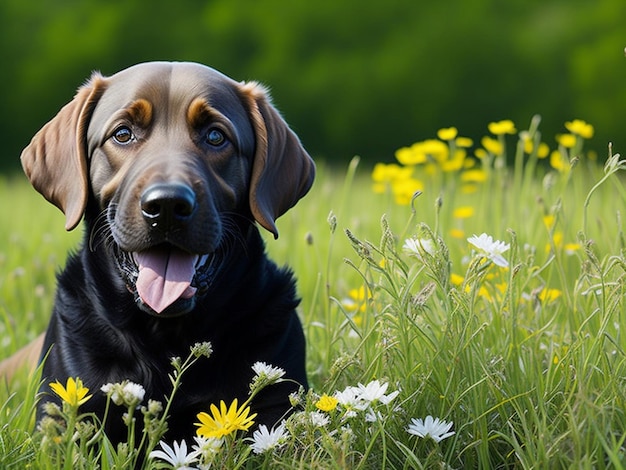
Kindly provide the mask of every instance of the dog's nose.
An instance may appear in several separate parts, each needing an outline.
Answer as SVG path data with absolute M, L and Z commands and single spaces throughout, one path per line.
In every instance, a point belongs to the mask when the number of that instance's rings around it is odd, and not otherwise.
M 156 183 L 145 189 L 140 199 L 141 210 L 144 218 L 151 226 L 167 230 L 169 228 L 178 224 L 184 223 L 190 220 L 196 208 L 196 196 L 193 190 L 187 185 L 180 183 Z

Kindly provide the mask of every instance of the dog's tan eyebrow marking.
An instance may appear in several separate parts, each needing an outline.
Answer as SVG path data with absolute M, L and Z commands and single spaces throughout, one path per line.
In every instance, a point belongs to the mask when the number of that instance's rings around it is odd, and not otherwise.
M 130 104 L 125 110 L 125 112 L 131 122 L 140 127 L 145 128 L 149 126 L 152 121 L 153 115 L 153 107 L 151 103 L 147 100 L 143 99 L 138 99 Z
M 187 111 L 187 121 L 190 127 L 194 128 L 198 128 L 204 125 L 211 120 L 228 120 L 221 113 L 214 108 L 203 98 L 195 98 L 191 103 Z

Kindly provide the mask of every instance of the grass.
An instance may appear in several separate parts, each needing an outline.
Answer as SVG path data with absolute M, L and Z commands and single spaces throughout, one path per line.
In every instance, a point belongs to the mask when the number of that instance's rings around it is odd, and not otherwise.
M 271 257 L 294 268 L 302 301 L 300 311 L 308 341 L 307 364 L 312 392 L 298 398 L 304 411 L 287 420 L 285 437 L 278 448 L 258 455 L 250 450 L 250 436 L 234 431 L 210 457 L 214 467 L 239 468 L 620 468 L 626 466 L 626 347 L 624 307 L 626 264 L 622 215 L 626 198 L 618 154 L 604 167 L 583 151 L 581 138 L 574 147 L 559 146 L 546 164 L 524 145 L 529 137 L 539 144 L 538 121 L 533 121 L 521 140 L 502 133 L 493 138 L 503 144 L 502 152 L 475 151 L 478 165 L 484 175 L 468 189 L 465 164 L 443 170 L 456 154 L 454 137 L 446 139 L 447 157 L 409 164 L 411 180 L 388 176 L 375 180 L 382 195 L 372 191 L 372 174 L 355 159 L 343 175 L 322 164 L 313 191 L 278 222 L 279 240 L 266 239 Z M 41 199 L 21 177 L 0 181 L 0 213 L 0 357 L 6 357 L 44 329 L 53 300 L 55 271 L 63 265 L 65 253 L 79 242 L 80 234 L 63 232 L 63 217 Z M 0 387 L 0 468 L 131 468 L 132 450 L 110 446 L 94 429 L 61 431 L 55 438 L 64 445 L 60 450 L 45 431 L 35 429 L 33 410 L 39 378 L 22 374 L 11 384 Z M 319 397 L 374 383 L 381 387 L 366 410 L 340 401 L 321 412 Z M 452 423 L 454 434 L 438 442 L 406 432 L 413 419 L 430 415 Z M 509 268 L 496 266 L 467 241 L 468 236 L 484 232 L 511 245 L 504 254 Z M 401 196 L 406 183 L 423 193 L 412 199 Z M 407 238 L 419 240 L 416 251 L 402 249 Z M 513 165 L 504 167 L 507 145 Z M 151 465 L 167 467 L 164 460 L 152 459 Z

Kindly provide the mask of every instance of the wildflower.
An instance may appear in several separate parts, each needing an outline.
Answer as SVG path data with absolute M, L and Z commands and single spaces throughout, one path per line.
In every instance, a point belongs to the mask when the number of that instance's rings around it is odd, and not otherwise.
M 218 453 L 224 442 L 224 438 L 213 438 L 198 436 L 194 436 L 195 443 L 192 447 L 196 452 L 203 464 L 210 464 L 217 453 Z
M 427 157 L 425 153 L 421 149 L 420 144 L 415 144 L 410 147 L 403 147 L 399 149 L 395 152 L 395 156 L 398 161 L 403 165 L 414 165 L 426 163 Z
M 82 380 L 79 378 L 68 377 L 65 387 L 57 381 L 53 383 L 50 383 L 50 387 L 53 391 L 56 394 L 66 403 L 72 407 L 77 407 L 88 401 L 93 395 L 87 395 L 89 389 L 83 386 Z
M 504 151 L 504 147 L 503 147 L 502 143 L 497 140 L 490 137 L 485 136 L 481 141 L 481 143 L 486 151 L 494 155 L 502 155 Z M 476 150 L 476 156 L 481 159 L 481 154 Z
M 475 246 L 477 248 L 489 259 L 495 264 L 501 267 L 508 267 L 508 261 L 501 255 L 510 248 L 510 245 L 498 240 L 494 241 L 490 235 L 484 233 L 479 236 L 474 235 L 468 239 L 468 242 Z
M 124 381 L 121 383 L 109 383 L 102 386 L 101 391 L 107 395 L 116 405 L 124 405 L 130 407 L 134 407 L 143 401 L 145 394 L 144 388 L 139 384 L 134 383 L 130 381 Z
M 470 206 L 464 206 L 454 209 L 453 213 L 453 217 L 457 219 L 463 219 L 471 217 L 474 215 L 474 208 Z
M 192 354 L 196 357 L 205 356 L 203 357 L 209 358 L 213 352 L 211 342 L 199 342 L 194 344 L 194 345 L 191 349 Z
M 510 120 L 503 120 L 496 122 L 492 122 L 488 124 L 488 128 L 491 133 L 495 135 L 511 134 L 515 134 L 516 130 L 514 123 Z
M 568 158 L 564 154 L 557 150 L 554 150 L 550 155 L 550 164 L 553 168 L 562 173 L 566 173 L 570 170 L 571 166 Z
M 349 386 L 341 392 L 337 391 L 334 395 L 338 402 L 346 411 L 344 418 L 348 418 L 356 416 L 356 410 L 360 410 L 361 403 L 359 393 L 357 388 Z
M 457 137 L 458 133 L 458 132 L 457 128 L 453 127 L 449 127 L 451 128 L 444 128 L 440 129 L 437 133 L 438 138 L 445 141 L 453 140 Z
M 285 374 L 285 370 L 281 369 L 283 368 L 274 367 L 263 362 L 257 362 L 251 367 L 256 374 L 255 379 L 263 380 L 265 382 L 269 385 L 278 382 Z
M 371 299 L 371 294 L 369 290 L 364 286 L 359 287 L 361 288 L 355 289 L 350 289 L 348 292 L 348 296 L 342 300 L 341 305 L 348 311 L 354 313 L 360 312 L 361 313 L 365 312 L 367 308 L 367 301 Z
M 576 136 L 573 134 L 558 134 L 556 137 L 558 144 L 566 148 L 572 148 L 575 146 L 576 142 Z
M 381 383 L 377 380 L 374 380 L 366 385 L 358 384 L 359 399 L 369 405 L 379 400 L 382 404 L 388 405 L 399 393 L 399 391 L 395 391 L 386 396 L 385 393 L 388 387 L 388 383 Z
M 592 138 L 594 134 L 594 130 L 593 126 L 580 119 L 575 119 L 575 120 L 567 122 L 565 124 L 566 129 L 572 133 L 578 135 L 583 138 L 588 139 Z
M 486 171 L 482 169 L 469 169 L 471 170 L 466 170 L 461 174 L 460 178 L 462 182 L 467 183 L 471 182 L 472 183 L 480 183 L 484 182 L 488 179 L 488 175 Z
M 456 433 L 450 430 L 454 422 L 449 422 L 443 421 L 438 418 L 434 418 L 429 415 L 424 420 L 413 418 L 407 428 L 407 432 L 422 438 L 429 436 L 436 442 L 438 443 L 442 440 L 452 436 Z
M 329 425 L 330 421 L 327 415 L 319 411 L 313 411 L 308 414 L 310 423 L 315 427 L 323 427 Z
M 542 289 L 538 296 L 539 300 L 540 300 L 544 303 L 550 303 L 562 296 L 562 292 L 557 289 L 546 288 Z
M 338 406 L 339 400 L 335 397 L 324 394 L 316 401 L 315 405 L 319 410 L 327 412 L 332 411 Z
M 459 239 L 465 238 L 465 231 L 461 229 L 457 228 L 451 228 L 448 233 L 452 238 Z
M 472 146 L 474 141 L 470 138 L 466 137 L 457 137 L 455 141 L 455 145 L 458 147 L 464 148 L 468 148 Z
M 410 238 L 405 240 L 403 247 L 403 249 L 409 253 L 409 254 L 414 255 L 421 259 L 425 253 L 434 257 L 436 250 L 433 240 L 429 239 L 424 239 Z
M 420 192 L 424 190 L 424 184 L 419 180 L 412 177 L 401 179 L 397 179 L 393 181 L 391 187 L 395 202 L 399 205 L 406 205 L 410 204 L 416 193 Z
M 184 470 L 192 470 L 196 467 L 190 467 L 189 465 L 197 462 L 198 453 L 197 451 L 187 452 L 187 445 L 185 440 L 181 440 L 180 446 L 175 440 L 172 447 L 163 441 L 158 442 L 162 450 L 154 450 L 149 454 L 149 458 L 153 459 L 157 458 L 165 461 L 171 465 L 173 469 Z
M 289 436 L 283 423 L 276 428 L 269 431 L 266 425 L 260 425 L 258 430 L 254 431 L 252 438 L 252 443 L 250 446 L 255 454 L 260 454 L 270 450 L 272 450 L 284 445 Z
M 228 409 L 224 401 L 220 401 L 220 409 L 212 403 L 210 409 L 212 416 L 205 412 L 201 412 L 197 416 L 199 423 L 195 423 L 198 427 L 196 434 L 203 437 L 218 438 L 229 435 L 239 430 L 248 430 L 254 423 L 254 419 L 257 415 L 256 413 L 249 415 L 250 411 L 250 407 L 244 405 L 240 408 L 237 407 L 238 403 L 236 398 Z

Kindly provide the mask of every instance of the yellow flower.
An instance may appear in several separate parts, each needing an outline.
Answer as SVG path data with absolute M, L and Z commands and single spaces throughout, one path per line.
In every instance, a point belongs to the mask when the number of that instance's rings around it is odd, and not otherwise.
M 459 239 L 464 239 L 465 237 L 465 231 L 461 229 L 455 228 L 449 230 L 449 234 L 452 238 Z M 453 274 L 452 274 L 452 276 L 457 276 Z
M 392 182 L 392 190 L 395 202 L 400 205 L 408 205 L 417 191 L 423 191 L 424 187 L 423 183 L 421 181 L 414 178 L 406 178 L 404 179 L 399 179 Z
M 556 150 L 551 153 L 550 158 L 550 164 L 553 168 L 562 173 L 567 173 L 571 167 L 570 163 L 566 157 L 562 153 Z
M 502 143 L 497 140 L 490 137 L 485 136 L 481 141 L 481 143 L 486 150 L 490 153 L 494 155 L 502 155 L 504 150 Z M 476 155 L 481 158 L 478 154 L 477 150 Z
M 330 396 L 324 393 L 315 404 L 315 405 L 319 410 L 327 412 L 332 411 L 336 408 L 338 403 L 338 399 L 334 397 Z
M 461 170 L 463 167 L 466 155 L 466 151 L 463 149 L 456 149 L 452 158 L 441 162 L 441 169 L 445 172 L 449 172 Z
M 544 303 L 550 303 L 561 297 L 562 293 L 560 290 L 556 289 L 544 289 L 546 288 L 542 289 L 538 296 L 539 300 Z
M 453 213 L 453 217 L 459 219 L 469 218 L 470 217 L 474 215 L 474 208 L 470 206 L 464 206 L 454 209 Z
M 456 286 L 460 286 L 464 281 L 464 278 L 461 276 L 457 274 L 453 273 L 451 273 L 450 277 L 450 281 L 452 285 Z
M 558 134 L 556 137 L 557 142 L 562 146 L 566 148 L 572 148 L 575 146 L 576 142 L 576 136 L 573 134 Z
M 377 163 L 374 167 L 371 177 L 374 182 L 373 187 L 374 192 L 380 194 L 385 193 L 390 186 L 393 186 L 394 182 L 408 179 L 412 176 L 413 169 L 409 167 L 402 167 L 396 164 L 391 164 Z
M 220 410 L 213 403 L 210 408 L 212 416 L 205 412 L 202 412 L 197 415 L 197 419 L 201 422 L 195 424 L 198 428 L 195 433 L 200 437 L 215 438 L 220 438 L 226 436 L 239 430 L 248 430 L 254 423 L 254 418 L 258 415 L 255 413 L 249 416 L 250 406 L 244 408 L 245 404 L 240 408 L 237 407 L 237 400 L 236 398 L 228 409 L 223 399 L 220 402 Z
M 347 311 L 352 312 L 365 312 L 367 307 L 367 300 L 371 299 L 371 294 L 368 288 L 367 291 L 364 285 L 357 289 L 350 289 L 348 293 L 348 297 L 342 300 L 342 305 Z
M 90 399 L 93 395 L 87 395 L 89 389 L 83 386 L 83 384 L 80 378 L 76 378 L 68 377 L 65 387 L 57 381 L 53 383 L 50 383 L 50 387 L 64 402 L 73 407 L 77 407 L 83 404 Z
M 563 247 L 565 254 L 570 255 L 572 255 L 576 253 L 574 252 L 581 249 L 581 245 L 577 243 L 566 243 Z
M 470 169 L 472 170 L 467 170 L 462 173 L 460 178 L 462 182 L 467 183 L 479 183 L 487 181 L 488 176 L 486 171 L 482 169 Z
M 459 147 L 464 148 L 468 148 L 472 146 L 474 141 L 470 138 L 466 137 L 457 137 L 455 141 L 456 146 Z
M 444 162 L 448 157 L 449 153 L 449 149 L 447 145 L 439 140 L 433 139 L 429 139 L 417 144 L 420 151 L 438 162 Z
M 488 124 L 488 128 L 491 133 L 495 135 L 511 134 L 515 134 L 516 130 L 514 123 L 510 120 L 503 120 L 496 122 L 492 122 Z
M 422 152 L 418 144 L 415 144 L 410 147 L 403 147 L 399 149 L 395 152 L 395 156 L 398 161 L 399 162 L 404 165 L 415 165 L 425 163 L 427 160 L 426 155 Z
M 449 127 L 451 128 L 444 128 L 440 129 L 437 133 L 438 138 L 442 140 L 447 141 L 452 140 L 456 138 L 458 134 L 458 130 L 454 127 Z
M 556 222 L 556 218 L 553 214 L 550 214 L 543 216 L 543 222 L 545 226 L 548 230 L 551 230 L 554 226 Z
M 575 120 L 567 122 L 565 124 L 566 129 L 572 133 L 581 136 L 582 138 L 589 139 L 593 137 L 594 133 L 594 127 L 584 121 L 579 119 L 575 119 Z

